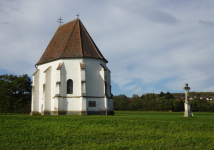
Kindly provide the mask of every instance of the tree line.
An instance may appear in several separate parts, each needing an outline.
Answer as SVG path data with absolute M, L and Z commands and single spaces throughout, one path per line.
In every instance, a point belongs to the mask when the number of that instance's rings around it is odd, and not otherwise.
M 0 75 L 0 113 L 30 113 L 31 107 L 31 94 L 32 82 L 30 78 L 27 74 L 19 75 L 21 76 L 14 75 L 10 75 L 4 74 L 6 75 Z M 184 101 L 179 98 L 184 96 L 184 93 L 168 93 L 170 92 L 165 93 L 161 92 L 160 94 L 148 93 L 139 96 L 135 94 L 130 98 L 124 95 L 113 96 L 113 100 L 114 110 L 147 111 L 170 111 L 168 110 L 177 111 L 184 111 Z M 198 97 L 190 101 L 191 105 L 192 111 L 210 112 L 214 112 L 213 103 L 208 102 L 207 100 L 201 99 L 198 96 L 210 96 L 214 95 L 212 92 L 190 92 L 189 96 L 193 95 L 197 95 Z
M 7 75 L 0 75 L 0 113 L 30 113 L 31 107 L 31 87 L 32 82 L 30 78 L 29 78 L 27 74 L 21 75 L 20 76 L 14 75 L 9 75 L 5 74 Z
M 125 95 L 123 95 L 113 96 L 113 102 L 114 110 L 125 111 L 170 111 L 168 110 L 177 111 L 184 111 L 184 101 L 180 99 L 179 100 L 174 98 L 173 94 L 169 93 L 170 92 L 165 93 L 161 92 L 160 94 L 148 93 L 141 96 L 139 96 L 135 94 L 130 98 Z M 201 99 L 198 97 L 199 98 L 194 98 L 194 99 L 190 101 L 191 105 L 191 108 L 193 112 L 214 112 L 214 109 L 212 103 L 208 102 L 207 100 Z
M 214 92 L 199 92 L 191 91 L 193 92 L 189 92 L 189 97 L 214 97 Z M 179 99 L 181 97 L 185 97 L 185 93 L 172 93 L 173 96 L 177 99 Z

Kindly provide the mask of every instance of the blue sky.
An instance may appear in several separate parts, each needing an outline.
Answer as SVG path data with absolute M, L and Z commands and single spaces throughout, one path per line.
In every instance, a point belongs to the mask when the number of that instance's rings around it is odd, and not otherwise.
M 0 7 L 0 74 L 17 74 L 15 75 L 27 74 L 30 76 L 36 71 L 34 66 L 43 53 L 59 25 L 57 21 L 61 16 L 64 24 L 65 23 L 75 19 L 78 12 L 81 20 L 89 33 L 104 56 L 109 62 L 107 65 L 111 71 L 112 83 L 112 92 L 114 95 L 125 94 L 130 97 L 133 94 L 155 93 L 166 92 L 184 92 L 183 88 L 186 82 L 191 87 L 190 91 L 207 92 L 214 92 L 214 71 L 213 67 L 214 61 L 214 1 L 212 0 L 147 0 L 143 1 L 137 0 L 62 0 L 38 0 L 34 1 L 24 0 L 1 0 Z

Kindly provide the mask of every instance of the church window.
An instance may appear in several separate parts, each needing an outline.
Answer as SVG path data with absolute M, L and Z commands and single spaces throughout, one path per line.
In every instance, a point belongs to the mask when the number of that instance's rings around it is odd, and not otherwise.
M 67 79 L 67 94 L 73 94 L 73 82 L 70 78 L 68 81 Z
M 96 101 L 89 101 L 89 107 L 96 107 Z

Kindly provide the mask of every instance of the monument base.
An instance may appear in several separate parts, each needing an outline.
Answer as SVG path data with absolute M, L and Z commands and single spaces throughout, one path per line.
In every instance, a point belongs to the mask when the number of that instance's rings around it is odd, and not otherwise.
M 184 103 L 185 113 L 184 112 L 184 117 L 192 117 L 193 115 L 191 111 L 191 107 L 190 103 Z

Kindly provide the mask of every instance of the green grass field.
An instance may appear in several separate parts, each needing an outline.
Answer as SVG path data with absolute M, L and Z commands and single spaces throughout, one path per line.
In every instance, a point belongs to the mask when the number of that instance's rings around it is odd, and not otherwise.
M 160 149 L 208 149 L 214 149 L 214 113 L 193 113 L 195 117 L 188 118 L 184 118 L 181 112 L 136 112 L 124 111 L 115 111 L 115 116 L 41 116 L 19 115 L 11 114 L 7 115 L 3 114 L 0 115 L 0 150 L 9 149 L 77 149 L 122 149 L 120 150 L 129 149 L 147 149 L 151 150 Z

